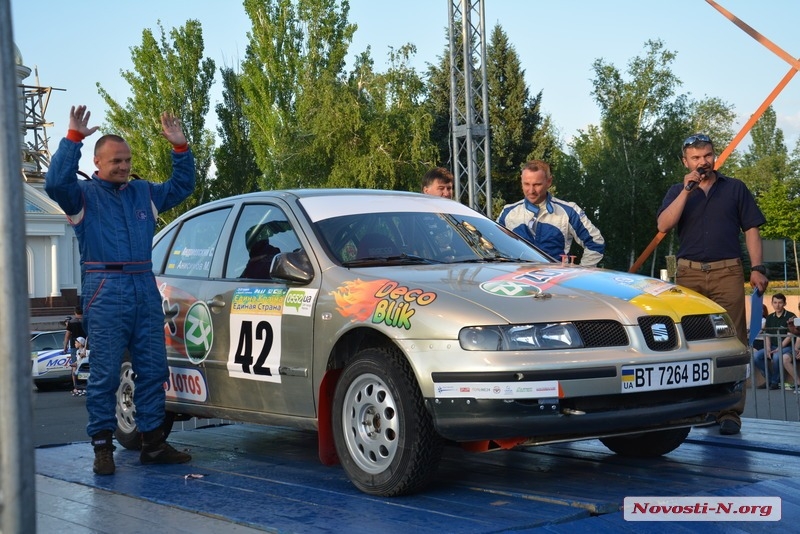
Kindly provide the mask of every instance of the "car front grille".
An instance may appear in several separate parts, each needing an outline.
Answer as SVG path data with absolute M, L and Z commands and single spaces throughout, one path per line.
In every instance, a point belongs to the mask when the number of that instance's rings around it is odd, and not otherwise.
M 657 351 L 666 351 L 676 349 L 678 340 L 675 325 L 672 319 L 667 316 L 643 316 L 638 318 L 638 322 L 648 347 L 652 350 Z
M 710 316 L 706 314 L 707 315 L 702 315 L 684 316 L 681 321 L 687 341 L 692 341 L 715 338 L 715 331 Z
M 578 330 L 586 348 L 622 346 L 626 346 L 630 343 L 628 337 L 621 323 L 611 320 L 599 320 L 595 321 L 577 321 L 573 323 Z

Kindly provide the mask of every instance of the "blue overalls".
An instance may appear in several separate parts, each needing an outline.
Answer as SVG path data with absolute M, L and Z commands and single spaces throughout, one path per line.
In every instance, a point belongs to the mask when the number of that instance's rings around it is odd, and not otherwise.
M 91 343 L 91 369 L 87 392 L 88 436 L 94 436 L 103 430 L 116 430 L 116 395 L 124 351 L 128 348 L 135 376 L 136 423 L 141 432 L 157 429 L 163 423 L 165 396 L 164 384 L 169 377 L 165 346 L 162 301 L 152 270 L 151 250 L 158 214 L 178 205 L 190 195 L 195 186 L 195 166 L 191 151 L 172 153 L 173 173 L 169 180 L 161 184 L 138 180 L 117 184 L 94 177 L 90 180 L 77 180 L 81 144 L 63 138 L 51 162 L 46 178 L 45 191 L 63 209 L 77 236 L 81 258 L 82 293 L 81 298 L 86 329 Z

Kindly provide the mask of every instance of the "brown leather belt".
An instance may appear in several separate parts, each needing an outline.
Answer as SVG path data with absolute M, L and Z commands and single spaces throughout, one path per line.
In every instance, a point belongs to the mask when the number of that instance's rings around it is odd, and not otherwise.
M 737 266 L 741 264 L 741 259 L 737 258 L 736 259 L 722 260 L 711 262 L 701 262 L 684 259 L 681 258 L 677 260 L 678 265 L 686 266 L 695 270 L 705 271 L 703 272 L 724 268 Z

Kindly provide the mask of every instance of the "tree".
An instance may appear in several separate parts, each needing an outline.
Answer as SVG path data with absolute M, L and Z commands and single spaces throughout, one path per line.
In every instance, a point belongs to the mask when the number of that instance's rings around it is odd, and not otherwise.
M 353 70 L 349 75 L 344 72 L 345 59 L 355 26 L 347 22 L 349 3 L 330 0 L 245 0 L 245 9 L 253 24 L 241 81 L 245 94 L 244 115 L 251 124 L 251 137 L 257 162 L 265 176 L 267 187 L 364 187 L 419 190 L 419 175 L 434 162 L 434 151 L 429 138 L 430 120 L 422 108 L 425 86 L 409 62 L 416 49 L 411 44 L 389 52 L 390 68 L 383 74 L 375 72 L 369 49 L 358 56 Z
M 800 237 L 800 220 L 796 215 L 800 209 L 800 182 L 797 171 L 798 165 L 797 159 L 790 156 L 784 142 L 784 134 L 777 126 L 775 111 L 769 106 L 750 131 L 751 141 L 747 151 L 741 159 L 742 165 L 737 174 L 750 188 L 767 220 L 765 224 L 760 228 L 762 237 L 766 239 L 788 239 L 792 241 L 792 250 L 795 257 L 794 268 L 788 270 L 797 272 L 797 251 L 796 242 Z
M 571 144 L 574 161 L 567 161 L 558 183 L 560 197 L 578 202 L 601 230 L 606 242 L 605 267 L 626 271 L 656 233 L 656 212 L 667 189 L 683 173 L 680 158 L 680 142 L 698 123 L 726 125 L 731 112 L 724 104 L 712 101 L 692 102 L 687 96 L 675 94 L 681 82 L 669 69 L 676 53 L 666 50 L 662 41 L 646 41 L 644 56 L 635 57 L 628 63 L 627 80 L 616 67 L 600 59 L 594 62 L 593 95 L 600 108 L 601 124 L 579 132 Z M 654 255 L 649 266 L 651 274 L 663 260 Z M 701 110 L 709 115 L 703 118 L 698 115 Z
M 348 87 L 357 102 L 358 119 L 348 137 L 338 150 L 328 183 L 332 187 L 359 187 L 419 191 L 421 175 L 436 162 L 436 150 L 430 138 L 432 119 L 424 107 L 425 85 L 420 75 L 408 64 L 417 48 L 407 43 L 396 50 L 389 49 L 389 67 L 385 73 L 374 73 L 369 49 L 360 55 L 348 79 Z
M 788 151 L 785 145 L 783 131 L 777 127 L 776 115 L 773 108 L 769 106 L 750 131 L 751 142 L 747 151 L 742 158 L 741 167 L 737 176 L 744 180 L 757 198 L 768 191 L 776 180 L 781 181 L 791 178 L 792 172 Z
M 245 0 L 244 6 L 252 24 L 241 81 L 246 97 L 244 112 L 252 127 L 251 138 L 259 167 L 265 175 L 268 187 L 312 187 L 320 185 L 331 165 L 331 151 L 316 152 L 312 150 L 316 137 L 327 123 L 331 136 L 337 133 L 330 125 L 346 125 L 352 119 L 347 116 L 347 94 L 341 79 L 346 54 L 355 26 L 346 22 L 350 6 L 345 0 L 338 9 L 334 0 Z
M 497 23 L 492 31 L 487 52 L 487 71 L 489 120 L 491 135 L 491 162 L 492 194 L 509 201 L 521 195 L 520 182 L 521 167 L 535 149 L 536 136 L 542 125 L 540 110 L 542 95 L 541 91 L 532 98 L 524 78 L 525 73 L 515 49 L 508 41 L 508 36 Z M 541 158 L 549 160 L 548 154 L 542 153 Z
M 158 118 L 163 111 L 171 111 L 179 116 L 196 161 L 196 188 L 189 200 L 179 208 L 183 210 L 200 204 L 206 200 L 208 171 L 210 167 L 214 136 L 205 127 L 205 118 L 209 110 L 209 93 L 214 77 L 215 65 L 213 60 L 203 57 L 204 48 L 201 23 L 189 19 L 183 27 L 172 29 L 169 33 L 170 42 L 159 21 L 160 41 L 156 40 L 150 28 L 143 31 L 141 46 L 132 48 L 133 70 L 120 73 L 130 86 L 132 94 L 123 107 L 98 83 L 98 92 L 109 107 L 106 117 L 108 132 L 123 136 L 131 148 L 133 156 L 133 171 L 157 182 L 164 182 L 171 174 L 171 146 L 160 136 L 161 128 Z M 176 215 L 175 209 L 161 215 L 162 224 L 169 221 Z
M 488 119 L 490 131 L 490 147 L 493 205 L 502 206 L 502 202 L 509 202 L 521 195 L 520 182 L 521 167 L 528 159 L 535 158 L 551 160 L 558 150 L 558 142 L 550 119 L 542 116 L 540 110 L 542 95 L 541 91 L 532 97 L 518 55 L 501 26 L 497 23 L 492 31 L 487 48 L 487 73 Z M 448 44 L 437 65 L 430 65 L 427 72 L 428 100 L 426 105 L 433 118 L 431 137 L 438 148 L 441 161 L 451 161 L 451 156 L 450 57 Z M 463 57 L 460 43 L 456 42 L 458 59 Z M 482 102 L 475 102 L 476 107 L 483 106 Z
M 209 183 L 209 198 L 215 199 L 259 190 L 262 175 L 256 161 L 250 137 L 250 123 L 243 113 L 246 96 L 241 86 L 239 75 L 231 68 L 223 68 L 221 72 L 223 84 L 223 102 L 218 104 L 215 109 L 219 120 L 217 131 L 221 140 L 220 146 L 213 151 L 216 168 L 215 179 Z

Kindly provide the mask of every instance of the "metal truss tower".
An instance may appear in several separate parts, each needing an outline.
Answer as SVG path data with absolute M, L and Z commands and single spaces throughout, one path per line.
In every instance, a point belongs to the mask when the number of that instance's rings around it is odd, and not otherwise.
M 46 128 L 53 125 L 45 120 L 45 114 L 49 101 L 50 96 L 53 90 L 64 90 L 50 87 L 43 87 L 38 85 L 38 71 L 37 73 L 37 85 L 21 85 L 25 136 L 26 140 L 22 145 L 22 173 L 27 182 L 38 182 L 44 180 L 45 169 L 49 167 L 51 154 L 49 150 Z
M 484 0 L 449 0 L 449 37 L 451 88 L 450 106 L 451 112 L 452 164 L 455 181 L 455 199 L 490 217 L 492 213 L 490 161 L 490 136 L 489 127 L 485 29 L 484 14 Z

